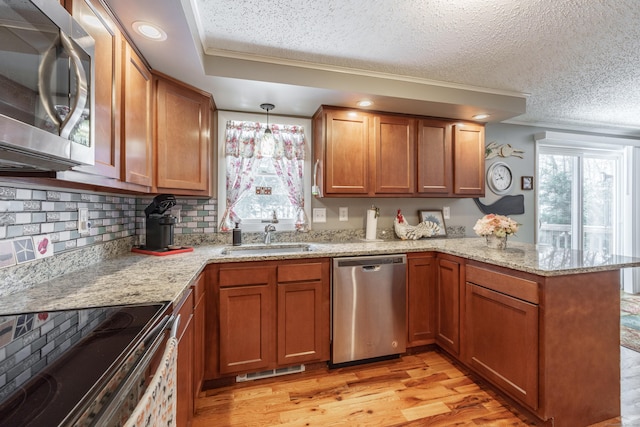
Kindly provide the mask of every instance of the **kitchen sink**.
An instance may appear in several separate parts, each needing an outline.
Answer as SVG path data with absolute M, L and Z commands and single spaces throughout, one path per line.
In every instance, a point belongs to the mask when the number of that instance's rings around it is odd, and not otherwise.
M 312 251 L 312 247 L 310 244 L 302 243 L 284 243 L 280 244 L 271 244 L 267 245 L 259 244 L 253 244 L 238 246 L 226 247 L 221 251 L 222 255 L 267 255 L 283 253 L 295 253 Z

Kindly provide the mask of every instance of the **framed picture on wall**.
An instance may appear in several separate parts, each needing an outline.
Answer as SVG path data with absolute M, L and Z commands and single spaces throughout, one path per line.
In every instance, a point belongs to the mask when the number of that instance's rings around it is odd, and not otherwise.
M 442 210 L 419 210 L 419 218 L 420 222 L 429 221 L 434 223 L 439 226 L 439 231 L 433 235 L 436 236 L 446 236 L 446 227 L 443 215 Z
M 521 179 L 521 189 L 524 190 L 533 190 L 533 176 L 522 176 Z

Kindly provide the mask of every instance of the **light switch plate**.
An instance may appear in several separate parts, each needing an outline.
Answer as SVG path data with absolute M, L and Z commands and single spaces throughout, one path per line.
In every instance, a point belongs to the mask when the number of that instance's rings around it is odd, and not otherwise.
M 339 207 L 339 221 L 348 221 L 348 207 Z
M 316 223 L 326 223 L 326 208 L 314 208 L 313 211 L 313 222 Z

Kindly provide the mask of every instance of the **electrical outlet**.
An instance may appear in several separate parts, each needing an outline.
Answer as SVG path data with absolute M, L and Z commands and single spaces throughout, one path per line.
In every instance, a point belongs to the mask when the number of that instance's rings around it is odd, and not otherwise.
M 78 208 L 78 232 L 80 235 L 84 235 L 88 234 L 90 229 L 91 225 L 89 221 L 89 212 L 88 208 Z
M 340 207 L 339 210 L 339 221 L 348 221 L 348 207 Z
M 450 207 L 446 206 L 444 207 L 443 208 L 443 215 L 444 219 L 450 219 Z
M 313 208 L 313 222 L 316 223 L 326 223 L 326 208 Z

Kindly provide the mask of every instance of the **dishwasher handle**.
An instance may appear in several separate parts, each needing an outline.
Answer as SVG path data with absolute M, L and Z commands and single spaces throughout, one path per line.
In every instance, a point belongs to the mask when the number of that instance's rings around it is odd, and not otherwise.
M 396 264 L 406 264 L 406 256 L 402 255 L 390 255 L 388 256 L 372 256 L 356 257 L 334 258 L 334 267 L 356 267 L 360 266 L 365 267 L 380 267 L 381 265 Z
M 378 265 L 367 265 L 362 267 L 362 270 L 366 272 L 376 272 L 380 270 L 382 266 Z

